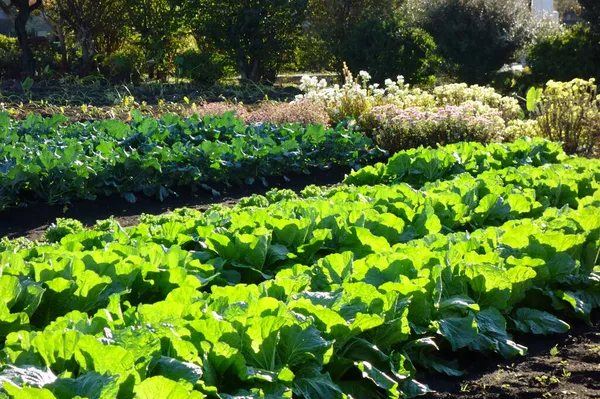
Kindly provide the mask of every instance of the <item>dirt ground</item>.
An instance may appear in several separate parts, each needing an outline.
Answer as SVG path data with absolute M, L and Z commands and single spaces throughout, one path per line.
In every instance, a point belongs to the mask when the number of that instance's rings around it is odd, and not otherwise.
M 5 210 L 0 212 L 0 238 L 5 237 L 11 238 L 24 237 L 34 240 L 41 238 L 48 226 L 58 218 L 72 218 L 81 221 L 84 225 L 91 226 L 97 221 L 114 216 L 123 227 L 134 225 L 141 214 L 161 214 L 178 208 L 185 207 L 196 209 L 204 209 L 213 204 L 220 204 L 228 206 L 233 206 L 242 198 L 256 193 L 263 194 L 274 187 L 291 189 L 298 192 L 311 184 L 317 184 L 321 186 L 329 186 L 339 184 L 347 173 L 351 171 L 349 167 L 336 167 L 326 170 L 314 170 L 309 174 L 287 175 L 289 181 L 279 178 L 267 178 L 268 188 L 259 182 L 241 187 L 229 188 L 217 185 L 210 185 L 222 194 L 216 197 L 204 190 L 194 192 L 188 187 L 182 187 L 173 189 L 179 196 L 171 195 L 162 202 L 154 198 L 150 198 L 139 195 L 136 203 L 130 203 L 117 195 L 97 199 L 93 201 L 76 201 L 66 205 L 31 204 L 25 207 L 19 207 Z
M 455 399 L 498 398 L 600 398 L 600 310 L 594 314 L 592 325 L 588 326 L 579 321 L 571 322 L 572 330 L 566 334 L 546 336 L 523 336 L 515 337 L 515 341 L 528 347 L 530 352 L 524 357 L 506 360 L 498 357 L 485 357 L 468 354 L 460 361 L 467 374 L 461 377 L 450 377 L 439 375 L 426 375 L 421 379 L 437 392 L 426 397 L 432 399 L 451 398 Z

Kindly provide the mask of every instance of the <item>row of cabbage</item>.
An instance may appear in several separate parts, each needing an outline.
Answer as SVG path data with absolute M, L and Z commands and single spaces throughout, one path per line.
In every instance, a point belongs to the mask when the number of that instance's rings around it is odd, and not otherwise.
M 117 193 L 134 203 L 139 195 L 151 196 L 163 199 L 181 187 L 218 193 L 214 188 L 246 184 L 260 181 L 267 186 L 269 177 L 281 177 L 339 166 L 357 169 L 384 156 L 362 133 L 340 126 L 328 130 L 319 125 L 247 125 L 231 113 L 216 117 L 209 116 L 184 118 L 168 115 L 161 119 L 143 118 L 134 111 L 131 123 L 112 120 L 84 123 L 65 124 L 66 118 L 60 114 L 47 119 L 31 113 L 25 121 L 12 121 L 6 113 L 0 115 L 0 210 L 33 202 L 64 203 L 79 199 L 93 199 Z M 452 175 L 465 170 L 472 172 L 528 164 L 538 165 L 547 162 L 558 162 L 565 157 L 560 146 L 541 140 L 519 140 L 513 144 L 484 146 L 473 143 L 451 147 L 439 162 L 445 173 Z M 423 161 L 418 154 L 432 154 L 426 149 L 421 148 L 396 155 L 386 168 L 395 173 L 401 173 L 407 159 L 413 159 L 413 172 L 422 166 L 421 181 L 430 181 L 438 178 L 430 160 Z M 382 163 L 362 170 L 360 175 L 350 177 L 355 184 L 383 182 L 382 175 L 390 175 Z M 458 151 L 465 158 L 457 161 L 451 153 Z M 369 177 L 374 171 L 378 174 L 375 178 Z
M 284 190 L 247 198 L 234 208 L 213 207 L 204 213 L 184 209 L 164 216 L 144 216 L 140 225 L 123 230 L 114 220 L 99 221 L 94 229 L 54 237 L 59 243 L 3 242 L 0 254 L 0 337 L 3 341 L 1 381 L 8 398 L 153 398 L 248 397 L 359 398 L 416 396 L 429 390 L 414 378 L 418 369 L 457 375 L 461 374 L 451 352 L 464 349 L 514 356 L 526 353 L 526 348 L 511 340 L 511 331 L 541 334 L 567 331 L 569 317 L 589 320 L 591 309 L 600 305 L 600 161 L 574 158 L 559 163 L 546 163 L 548 151 L 537 151 L 525 165 L 494 169 L 491 155 L 483 166 L 441 181 L 419 182 L 420 190 L 408 185 L 344 186 L 327 189 L 311 186 L 299 194 Z M 439 150 L 419 150 L 418 155 L 428 159 Z M 456 160 L 469 158 L 455 148 Z
M 338 166 L 356 167 L 382 155 L 363 134 L 341 127 L 327 129 L 320 125 L 303 126 L 296 124 L 278 126 L 266 124 L 247 125 L 231 113 L 219 116 L 181 118 L 172 114 L 159 119 L 143 117 L 134 111 L 130 124 L 115 120 L 66 124 L 66 118 L 60 114 L 48 119 L 31 113 L 25 121 L 12 121 L 7 114 L 0 114 L 0 209 L 31 202 L 64 203 L 76 199 L 91 199 L 112 194 L 120 194 L 132 203 L 141 194 L 162 199 L 172 193 L 173 188 L 183 186 L 214 191 L 212 185 L 247 184 L 259 179 L 267 184 L 267 179 L 273 176 L 281 177 L 289 174 L 306 173 L 314 169 Z

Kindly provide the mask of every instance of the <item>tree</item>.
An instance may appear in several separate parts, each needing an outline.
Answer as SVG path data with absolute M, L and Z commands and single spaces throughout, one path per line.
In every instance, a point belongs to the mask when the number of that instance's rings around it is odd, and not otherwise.
M 27 23 L 31 14 L 42 6 L 43 0 L 0 0 L 0 8 L 14 22 L 15 29 L 19 45 L 22 55 L 22 63 L 23 73 L 27 76 L 35 76 L 35 59 L 29 44 L 29 40 L 26 28 Z
M 343 61 L 343 49 L 346 38 L 350 35 L 356 25 L 365 20 L 376 20 L 383 21 L 393 19 L 398 10 L 403 2 L 402 0 L 310 0 L 308 10 L 308 20 L 310 24 L 310 28 L 325 41 L 333 54 L 337 59 L 337 63 L 341 72 L 341 65 Z
M 578 12 L 580 8 L 579 4 L 577 0 L 560 0 L 556 1 L 556 10 L 559 14 L 561 16 L 568 12 Z
M 109 53 L 118 47 L 126 24 L 126 17 L 123 0 L 56 0 L 56 6 L 61 16 L 67 24 L 75 33 L 78 44 L 82 51 L 82 61 L 80 73 L 84 76 L 88 74 L 97 51 L 97 45 L 101 44 L 105 52 Z
M 149 74 L 150 78 L 154 77 L 156 69 L 161 69 L 166 54 L 170 48 L 169 43 L 174 36 L 184 27 L 185 23 L 182 0 L 129 0 L 126 5 L 128 20 L 130 24 L 139 35 L 141 44 L 146 51 L 149 62 Z
M 436 52 L 436 47 L 433 38 L 422 28 L 410 26 L 397 18 L 392 20 L 370 19 L 359 22 L 349 33 L 343 44 L 343 57 L 351 71 L 366 70 L 372 77 L 373 82 L 382 83 L 389 78 L 395 79 L 397 75 L 403 75 L 406 81 L 411 84 L 429 84 L 435 82 L 435 76 L 441 61 Z
M 61 63 L 63 72 L 68 71 L 68 64 L 67 39 L 66 41 L 67 33 L 66 23 L 63 16 L 58 12 L 60 11 L 56 5 L 56 0 L 46 0 L 41 10 L 42 16 L 51 28 L 60 43 Z
M 225 0 L 221 1 L 207 0 L 199 0 L 198 10 L 194 24 L 197 36 L 203 37 L 217 50 L 226 53 L 235 63 L 243 79 L 248 79 L 255 82 L 264 78 L 270 81 L 274 81 L 278 71 L 285 62 L 292 57 L 295 44 L 300 35 L 308 0 Z
M 591 26 L 594 31 L 600 33 L 600 2 L 597 0 L 579 0 L 580 5 L 582 10 L 582 16 L 585 20 L 589 22 Z
M 451 68 L 462 81 L 469 83 L 488 83 L 493 74 L 512 58 L 516 52 L 535 38 L 537 28 L 527 3 L 522 0 L 418 0 L 419 8 L 423 14 L 421 23 L 425 29 L 431 33 L 442 56 L 448 61 Z

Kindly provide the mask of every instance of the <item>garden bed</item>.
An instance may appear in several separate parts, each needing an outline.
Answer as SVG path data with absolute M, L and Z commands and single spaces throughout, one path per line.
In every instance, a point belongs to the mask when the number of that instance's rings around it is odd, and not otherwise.
M 467 353 L 460 359 L 467 372 L 466 377 L 454 378 L 441 375 L 430 375 L 423 378 L 436 393 L 428 395 L 428 399 L 441 399 L 445 398 L 460 399 L 493 398 L 519 399 L 524 398 L 600 398 L 600 314 L 597 310 L 592 316 L 592 325 L 587 325 L 580 321 L 572 324 L 572 328 L 568 334 L 545 336 L 519 336 L 518 340 L 529 348 L 528 355 L 514 359 L 503 359 L 497 356 L 483 357 Z
M 584 337 L 583 344 L 596 345 L 600 296 L 600 217 L 600 164 L 596 160 L 568 157 L 552 142 L 523 140 L 507 146 L 467 143 L 436 149 L 418 149 L 398 153 L 387 162 L 352 174 L 341 184 L 323 188 L 325 176 L 315 173 L 318 183 L 243 197 L 228 195 L 223 203 L 140 217 L 126 229 L 111 219 L 98 221 L 87 229 L 75 220 L 61 220 L 49 228 L 41 242 L 0 240 L 4 307 L 0 335 L 7 361 L 0 373 L 9 397 L 21 398 L 20 393 L 59 399 L 73 398 L 91 379 L 95 396 L 134 398 L 142 392 L 178 392 L 178 397 L 253 397 L 344 398 L 346 394 L 361 399 L 407 396 L 467 394 L 504 397 L 545 396 L 564 380 L 564 391 L 580 395 L 595 394 L 595 371 L 586 364 L 597 360 L 594 345 L 589 358 L 579 349 L 563 349 L 565 332 Z M 550 358 L 575 356 L 573 363 L 557 363 L 562 369 L 540 368 L 546 362 L 544 351 L 557 345 Z M 579 319 L 589 320 L 594 329 L 582 328 Z M 70 348 L 56 356 L 49 348 Z M 341 175 L 331 175 L 331 183 L 339 182 Z

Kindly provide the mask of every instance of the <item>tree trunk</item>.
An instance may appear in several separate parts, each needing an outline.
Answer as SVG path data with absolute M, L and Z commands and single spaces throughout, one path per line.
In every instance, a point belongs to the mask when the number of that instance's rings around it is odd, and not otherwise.
M 15 20 L 15 29 L 22 54 L 22 71 L 23 75 L 31 77 L 35 76 L 35 59 L 32 51 L 30 47 L 26 28 L 26 24 L 31 13 L 27 7 L 22 7 L 19 11 Z
M 82 62 L 80 74 L 83 76 L 87 76 L 91 69 L 93 59 L 95 55 L 94 42 L 91 34 L 86 27 L 80 27 L 78 35 L 78 40 L 82 50 Z
M 56 24 L 52 25 L 57 36 L 60 44 L 61 62 L 61 67 L 63 72 L 67 72 L 69 70 L 68 59 L 68 54 L 66 41 L 65 28 L 64 30 L 65 24 L 64 19 L 60 15 L 59 20 Z
M 68 59 L 68 55 L 65 36 L 63 29 L 62 31 L 61 29 L 60 34 L 57 35 L 59 40 L 60 45 L 61 59 L 61 67 L 63 72 L 67 72 L 69 69 Z
M 244 60 L 244 61 L 239 62 L 241 76 L 243 80 L 249 80 L 255 82 L 259 82 L 261 78 L 260 62 L 257 58 L 252 58 L 248 61 Z

